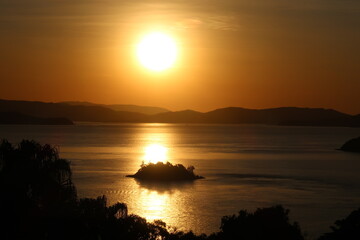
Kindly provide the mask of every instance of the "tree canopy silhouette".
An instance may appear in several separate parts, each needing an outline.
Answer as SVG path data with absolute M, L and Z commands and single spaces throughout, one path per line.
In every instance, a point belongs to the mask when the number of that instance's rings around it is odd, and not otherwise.
M 152 163 L 146 164 L 142 164 L 140 169 L 138 170 L 136 174 L 132 175 L 127 175 L 127 177 L 132 177 L 143 180 L 166 181 L 175 181 L 194 180 L 204 178 L 194 174 L 194 167 L 190 165 L 187 169 L 181 164 L 174 165 L 169 162 L 166 163 L 158 162 L 156 164 Z
M 239 239 L 250 240 L 260 240 L 264 239 L 271 240 L 302 240 L 304 239 L 299 226 L 297 223 L 290 223 L 288 215 L 290 211 L 279 205 L 274 207 L 264 208 L 258 208 L 255 212 L 251 213 L 245 210 L 241 210 L 238 215 L 226 216 L 222 218 L 221 223 L 220 231 L 217 235 L 218 239 L 231 240 Z
M 360 239 L 360 208 L 356 210 L 350 213 L 351 214 L 344 219 L 335 221 L 335 226 L 331 226 L 332 232 L 328 233 L 326 233 L 318 239 L 321 240 L 356 240 Z

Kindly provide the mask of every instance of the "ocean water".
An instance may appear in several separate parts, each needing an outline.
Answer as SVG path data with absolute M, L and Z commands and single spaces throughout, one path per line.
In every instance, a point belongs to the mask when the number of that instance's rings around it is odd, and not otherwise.
M 211 233 L 219 230 L 221 216 L 234 214 L 243 209 L 254 210 L 258 208 L 281 204 L 290 209 L 290 220 L 299 222 L 301 227 L 312 239 L 329 230 L 329 226 L 336 220 L 345 217 L 352 211 L 360 207 L 360 155 L 336 150 L 347 140 L 360 135 L 360 128 L 300 127 L 286 127 L 255 125 L 155 124 L 102 124 L 78 123 L 73 126 L 30 126 L 0 125 L 0 138 L 5 138 L 16 144 L 23 139 L 33 139 L 42 143 L 49 143 L 59 147 L 61 157 L 71 161 L 74 181 L 80 197 L 94 197 L 106 194 L 110 204 L 117 202 L 126 202 L 130 213 L 137 214 L 149 220 L 161 219 L 171 226 L 183 230 L 191 229 L 197 233 Z M 142 162 L 156 161 L 159 160 L 195 166 L 195 172 L 206 178 L 192 182 L 159 184 L 142 182 L 124 176 L 136 172 Z

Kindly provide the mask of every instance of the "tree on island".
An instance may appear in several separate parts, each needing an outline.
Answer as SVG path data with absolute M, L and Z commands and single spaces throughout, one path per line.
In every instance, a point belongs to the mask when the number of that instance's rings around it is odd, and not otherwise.
M 140 169 L 138 170 L 136 174 L 132 175 L 127 175 L 127 177 L 131 177 L 142 180 L 166 181 L 181 181 L 201 179 L 204 177 L 196 175 L 195 176 L 194 171 L 195 167 L 191 166 L 185 168 L 182 164 L 178 164 L 174 165 L 169 162 L 165 163 L 161 162 L 156 163 L 142 164 Z

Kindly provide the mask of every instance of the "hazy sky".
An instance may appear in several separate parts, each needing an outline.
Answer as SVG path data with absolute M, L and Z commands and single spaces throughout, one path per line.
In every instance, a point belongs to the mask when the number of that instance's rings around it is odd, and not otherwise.
M 350 113 L 360 113 L 360 0 L 183 0 L 133 1 L 115 0 L 0 0 L 0 98 L 48 101 L 62 101 L 75 100 L 102 103 L 117 103 L 161 106 L 172 110 L 189 109 L 205 111 L 220 107 L 235 106 L 251 108 L 263 108 L 285 106 L 300 106 L 333 108 Z M 135 47 L 143 35 L 152 31 L 161 31 L 172 36 L 179 46 L 179 57 L 173 68 L 160 73 L 154 73 L 142 67 L 135 55 Z

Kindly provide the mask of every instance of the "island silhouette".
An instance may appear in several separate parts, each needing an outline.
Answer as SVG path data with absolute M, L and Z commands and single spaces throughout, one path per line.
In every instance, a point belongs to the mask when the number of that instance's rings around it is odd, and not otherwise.
M 176 164 L 174 165 L 169 162 L 165 163 L 161 162 L 155 163 L 142 164 L 139 170 L 135 174 L 131 175 L 127 175 L 126 177 L 130 177 L 142 180 L 159 181 L 190 181 L 205 178 L 195 174 L 194 171 L 195 167 L 191 166 L 186 168 L 181 164 Z
M 356 152 L 360 153 L 360 137 L 356 137 L 358 138 L 354 138 L 349 140 L 345 143 L 342 146 L 339 150 L 345 151 L 348 152 Z

